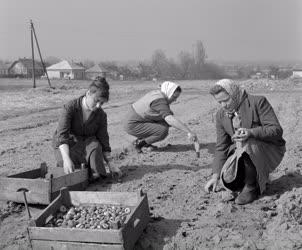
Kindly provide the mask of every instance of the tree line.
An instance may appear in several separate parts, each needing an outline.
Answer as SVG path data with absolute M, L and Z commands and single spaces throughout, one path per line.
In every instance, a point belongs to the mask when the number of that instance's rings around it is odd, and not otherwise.
M 155 50 L 151 57 L 151 59 L 137 62 L 135 65 L 127 64 L 120 65 L 116 62 L 100 62 L 100 66 L 109 72 L 117 72 L 118 75 L 122 75 L 126 79 L 141 79 L 146 80 L 159 79 L 163 80 L 167 79 L 174 80 L 183 80 L 206 79 L 218 79 L 227 76 L 223 69 L 213 63 L 206 62 L 207 56 L 203 43 L 201 41 L 197 41 L 192 52 L 185 51 L 181 51 L 178 55 L 176 59 L 168 58 L 163 50 L 159 49 Z M 90 60 L 84 60 L 83 65 L 88 68 L 91 67 L 96 63 Z
M 209 79 L 234 78 L 242 79 L 250 78 L 254 75 L 262 72 L 264 68 L 252 64 L 241 66 L 243 65 L 236 65 L 230 70 L 227 69 L 226 65 L 220 66 L 207 60 L 207 56 L 205 48 L 202 41 L 198 40 L 193 46 L 192 52 L 189 52 L 184 50 L 179 53 L 176 58 L 168 58 L 164 51 L 160 49 L 155 50 L 149 60 L 139 61 L 132 63 L 121 63 L 113 61 L 96 62 L 89 59 L 84 60 L 78 64 L 88 69 L 98 64 L 108 73 L 107 75 L 114 79 L 137 80 L 186 80 Z M 262 75 L 267 77 L 274 76 L 278 79 L 290 77 L 292 73 L 292 69 L 285 70 L 281 70 L 275 65 L 265 66 L 266 73 Z M 59 58 L 51 56 L 45 59 L 46 67 L 61 61 Z M 7 62 L 0 60 L 0 61 L 0 65 Z
M 244 79 L 251 78 L 260 72 L 262 72 L 260 77 L 269 78 L 274 77 L 274 79 L 284 79 L 290 77 L 293 71 L 289 68 L 285 70 L 279 69 L 279 67 L 275 65 L 260 66 L 255 63 L 244 65 L 233 65 L 232 70 L 227 70 L 227 65 L 221 66 L 207 61 L 207 56 L 205 48 L 201 40 L 199 40 L 194 44 L 192 52 L 182 51 L 177 55 L 176 59 L 168 58 L 163 50 L 159 49 L 154 51 L 151 57 L 151 59 L 135 63 L 135 65 L 128 63 L 121 65 L 116 62 L 101 62 L 100 64 L 107 72 L 116 72 L 116 75 L 122 75 L 124 79 L 137 79 L 150 80 L 154 79 L 167 80 L 186 80 L 209 79 L 216 79 L 227 78 Z M 95 63 L 90 60 L 84 60 L 83 65 L 87 68 L 92 67 Z

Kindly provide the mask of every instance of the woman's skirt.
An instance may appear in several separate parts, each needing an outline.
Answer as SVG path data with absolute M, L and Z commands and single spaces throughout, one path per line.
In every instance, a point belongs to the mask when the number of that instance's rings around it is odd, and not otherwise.
M 235 151 L 227 160 L 222 169 L 221 174 L 224 180 L 235 180 L 235 176 L 241 171 L 238 171 L 239 160 L 243 153 L 247 153 L 252 162 L 256 169 L 257 173 L 257 180 L 261 194 L 265 190 L 269 177 L 270 173 L 275 170 L 282 160 L 286 151 L 285 146 L 277 146 L 273 144 L 253 139 L 249 139 L 248 141 L 244 142 L 241 148 L 237 147 Z
M 145 140 L 147 144 L 151 144 L 165 139 L 168 136 L 169 126 L 165 121 L 166 120 L 160 121 L 152 121 L 145 119 L 141 117 L 135 112 L 133 108 L 131 108 L 125 119 L 126 121 L 124 125 L 124 130 L 129 134 L 139 139 Z

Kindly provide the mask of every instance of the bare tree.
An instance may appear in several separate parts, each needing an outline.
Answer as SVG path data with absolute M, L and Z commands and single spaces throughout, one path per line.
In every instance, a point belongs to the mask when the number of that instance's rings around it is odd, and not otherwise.
M 151 63 L 153 69 L 156 73 L 156 77 L 163 78 L 161 79 L 167 78 L 170 72 L 169 71 L 169 61 L 166 56 L 163 50 L 157 50 L 153 53 Z
M 203 43 L 199 40 L 198 40 L 195 45 L 194 48 L 194 58 L 195 62 L 194 73 L 194 78 L 199 79 L 203 78 L 203 74 L 207 72 L 202 72 L 205 70 L 204 65 L 205 65 L 205 61 L 207 57 Z
M 88 69 L 94 66 L 95 64 L 95 62 L 91 60 L 87 59 L 86 58 L 83 62 L 83 66 L 87 69 Z
M 200 67 L 201 68 L 204 64 L 207 57 L 205 49 L 203 44 L 202 41 L 198 40 L 196 43 L 194 50 L 194 57 L 196 65 Z
M 44 60 L 47 67 L 48 66 L 61 62 L 60 61 L 62 60 L 57 57 L 53 56 L 49 56 Z
M 195 62 L 194 61 L 194 57 L 189 53 L 185 51 L 181 51 L 178 56 L 179 65 L 180 73 L 180 77 L 183 79 L 188 79 L 192 78 L 192 70 L 194 67 Z
M 140 73 L 140 77 L 146 79 L 152 79 L 156 74 L 153 69 L 150 63 L 144 62 L 139 62 L 138 67 Z

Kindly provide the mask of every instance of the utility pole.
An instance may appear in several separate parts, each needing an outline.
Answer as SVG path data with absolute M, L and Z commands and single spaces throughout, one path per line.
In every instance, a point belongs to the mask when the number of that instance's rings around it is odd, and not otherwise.
M 33 25 L 31 20 L 30 19 L 31 29 L 31 41 L 32 57 L 32 72 L 33 84 L 33 88 L 36 88 L 35 75 L 35 64 L 34 53 L 33 38 L 33 28 L 32 30 Z
M 35 72 L 34 74 L 35 68 L 34 55 L 33 38 L 35 38 L 36 45 L 38 49 L 40 59 L 43 69 L 43 70 L 47 77 L 49 87 L 52 88 L 45 65 L 43 60 L 42 57 L 40 49 L 37 38 L 34 26 L 32 20 L 30 20 L 31 30 L 31 37 L 32 51 L 33 69 L 33 80 L 34 86 L 33 86 L 35 89 Z

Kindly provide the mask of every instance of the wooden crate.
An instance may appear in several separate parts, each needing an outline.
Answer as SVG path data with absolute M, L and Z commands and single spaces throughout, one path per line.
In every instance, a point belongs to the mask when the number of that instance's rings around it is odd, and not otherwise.
M 147 195 L 140 192 L 136 193 L 132 192 L 104 192 L 82 191 L 69 191 L 64 187 L 60 194 L 36 219 L 32 220 L 28 228 L 28 232 L 32 248 L 36 250 L 50 249 L 55 250 L 65 249 L 80 250 L 97 250 L 110 250 L 133 249 L 135 243 L 147 225 L 149 220 L 149 209 Z M 131 211 L 123 225 L 120 229 L 86 229 L 72 228 L 50 227 L 44 227 L 50 218 L 57 212 L 61 205 L 65 205 L 66 207 L 82 205 L 107 205 L 125 206 L 129 207 Z
M 24 201 L 23 193 L 17 191 L 23 188 L 29 190 L 26 192 L 27 202 L 30 204 L 39 204 L 46 205 L 50 204 L 52 200 L 59 195 L 59 192 L 62 187 L 69 187 L 70 190 L 83 190 L 87 187 L 88 183 L 88 169 L 84 168 L 75 171 L 75 172 L 68 174 L 64 174 L 63 168 L 48 168 L 43 162 L 39 168 L 28 171 L 19 173 L 14 175 L 10 175 L 6 177 L 0 177 L 0 200 L 8 200 L 23 203 Z

